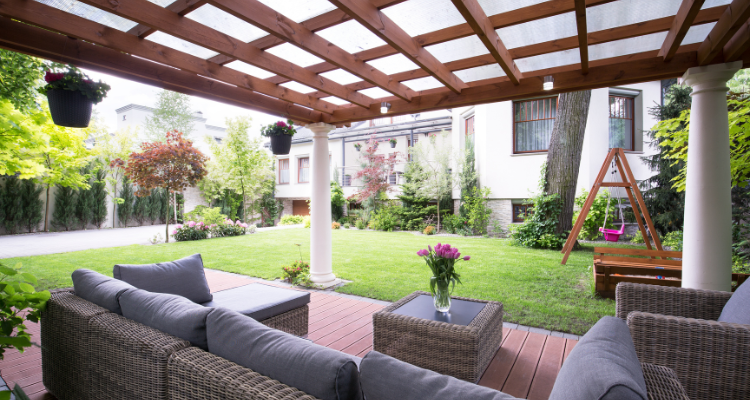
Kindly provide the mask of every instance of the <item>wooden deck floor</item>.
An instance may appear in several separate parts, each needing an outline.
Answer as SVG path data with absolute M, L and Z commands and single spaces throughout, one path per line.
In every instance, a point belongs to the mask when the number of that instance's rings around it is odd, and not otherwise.
M 519 398 L 546 400 L 562 363 L 578 341 L 517 330 L 503 328 L 503 343 L 478 384 L 499 390 Z M 311 296 L 308 338 L 318 344 L 361 357 L 372 350 L 372 314 L 384 306 L 335 295 L 313 292 Z M 41 354 L 39 347 L 35 346 L 21 354 L 14 350 L 8 350 L 0 364 L 0 374 L 12 388 L 17 383 L 23 387 L 31 400 L 50 400 L 55 398 L 47 393 L 42 383 Z M 214 271 L 206 271 L 211 291 L 218 291 L 250 283 L 251 279 Z M 27 324 L 33 339 L 39 337 L 39 324 Z

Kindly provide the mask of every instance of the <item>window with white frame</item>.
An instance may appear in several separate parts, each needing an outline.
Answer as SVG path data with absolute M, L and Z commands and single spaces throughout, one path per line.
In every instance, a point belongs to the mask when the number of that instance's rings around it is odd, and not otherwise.
M 634 97 L 625 96 L 609 95 L 609 148 L 622 148 L 625 150 L 634 150 L 634 128 L 635 124 Z
M 310 179 L 310 175 L 309 171 L 310 171 L 309 157 L 298 158 L 298 183 L 309 183 Z
M 514 153 L 520 153 L 543 152 L 548 150 L 557 110 L 557 97 L 553 97 L 523 101 L 517 101 L 513 103 L 514 111 L 514 124 L 513 131 Z

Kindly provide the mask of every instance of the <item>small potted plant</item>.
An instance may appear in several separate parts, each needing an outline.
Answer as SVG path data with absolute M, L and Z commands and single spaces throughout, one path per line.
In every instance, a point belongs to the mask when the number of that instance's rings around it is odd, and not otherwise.
M 355 143 L 354 146 L 355 150 L 358 152 L 360 152 L 362 146 L 363 145 L 359 143 Z
M 397 143 L 397 139 L 393 138 L 389 139 L 390 146 L 391 148 L 395 148 Z
M 74 66 L 68 66 L 66 70 L 58 69 L 47 71 L 44 78 L 47 84 L 38 90 L 47 97 L 51 116 L 56 125 L 77 128 L 83 128 L 88 127 L 92 111 L 92 106 L 102 101 L 110 89 L 109 85 L 100 81 L 96 83 Z
M 278 155 L 288 155 L 291 147 L 291 141 L 293 136 L 296 132 L 293 121 L 287 119 L 287 122 L 279 121 L 274 124 L 268 125 L 261 129 L 261 135 L 265 137 L 269 137 L 271 142 L 271 149 L 273 154 Z
M 461 283 L 459 274 L 455 269 L 455 264 L 461 260 L 470 261 L 470 256 L 461 257 L 461 255 L 457 248 L 452 248 L 449 244 L 441 245 L 439 242 L 434 248 L 430 247 L 418 251 L 417 255 L 423 257 L 430 269 L 433 275 L 430 280 L 430 288 L 432 293 L 434 305 L 438 312 L 448 312 L 451 305 L 451 294 L 456 282 Z

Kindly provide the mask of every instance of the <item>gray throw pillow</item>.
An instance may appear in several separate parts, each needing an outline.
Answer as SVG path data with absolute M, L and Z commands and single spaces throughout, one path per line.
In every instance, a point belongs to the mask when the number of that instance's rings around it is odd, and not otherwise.
M 120 304 L 124 317 L 188 341 L 193 345 L 207 350 L 206 327 L 207 316 L 215 309 L 196 304 L 183 297 L 169 294 L 153 293 L 144 290 L 136 289 L 125 292 L 120 297 Z
M 135 289 L 134 287 L 127 283 L 104 275 L 92 270 L 84 269 L 78 269 L 72 273 L 72 279 L 76 295 L 84 299 L 115 313 L 123 315 L 118 301 L 121 294 L 128 290 Z
M 367 400 L 424 400 L 428 399 L 437 400 L 470 399 L 475 400 L 511 400 L 516 398 L 507 394 L 412 365 L 372 350 L 362 360 L 360 366 L 361 383 L 363 394 Z
M 573 349 L 560 370 L 553 387 L 549 400 L 648 400 L 646 385 L 641 365 L 637 357 L 629 328 L 624 320 L 613 317 L 603 317 L 592 327 Z
M 119 264 L 114 266 L 113 271 L 114 278 L 122 280 L 138 288 L 152 292 L 174 294 L 185 297 L 196 303 L 205 303 L 213 300 L 205 275 L 201 255 L 195 254 L 175 261 L 152 264 L 138 265 Z
M 747 308 L 750 308 L 750 285 L 749 281 L 747 281 L 739 286 L 732 295 L 725 305 L 719 318 L 718 319 L 719 322 L 724 322 L 750 325 L 750 313 Z
M 218 308 L 208 316 L 207 327 L 208 350 L 212 353 L 323 400 L 362 400 L 357 367 L 355 358 L 338 351 L 332 350 L 278 330 L 270 328 L 248 317 L 231 310 Z

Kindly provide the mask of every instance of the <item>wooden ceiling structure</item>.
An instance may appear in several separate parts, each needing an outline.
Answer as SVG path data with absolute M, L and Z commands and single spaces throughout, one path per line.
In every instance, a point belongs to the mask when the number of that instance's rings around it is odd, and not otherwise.
M 305 3 L 287 0 L 175 0 L 58 0 L 0 0 L 0 47 L 246 108 L 284 117 L 304 124 L 322 122 L 339 126 L 381 117 L 381 102 L 390 103 L 389 116 L 539 96 L 577 90 L 617 86 L 681 76 L 690 67 L 741 60 L 750 65 L 750 0 L 650 0 L 665 7 L 651 19 L 641 0 L 307 0 L 329 6 L 321 14 L 293 19 L 280 13 L 281 3 Z M 223 25 L 235 20 L 263 31 L 261 36 L 247 42 L 226 33 L 226 29 L 190 16 L 203 8 L 222 16 Z M 366 36 L 371 45 L 357 53 L 344 50 L 347 34 Z M 373 65 L 387 65 L 388 57 L 401 57 L 411 68 L 388 74 Z M 158 33 L 189 43 L 202 51 L 185 51 L 185 47 L 165 45 L 154 39 Z M 321 31 L 356 20 L 356 29 L 325 39 Z M 289 44 L 306 53 L 303 58 L 320 59 L 317 63 L 302 66 L 293 52 L 273 51 Z M 249 74 L 233 67 L 238 61 L 264 73 Z M 554 77 L 554 89 L 543 91 L 543 77 L 550 75 Z M 397 7 L 412 11 L 406 18 L 394 18 Z M 353 79 L 346 81 L 327 74 L 337 71 Z M 481 44 L 479 49 L 468 46 L 467 38 Z M 460 15 L 462 22 L 444 16 Z M 442 54 L 434 48 L 443 43 Z M 416 83 L 431 82 L 426 88 Z M 512 3 L 526 6 L 513 9 Z

